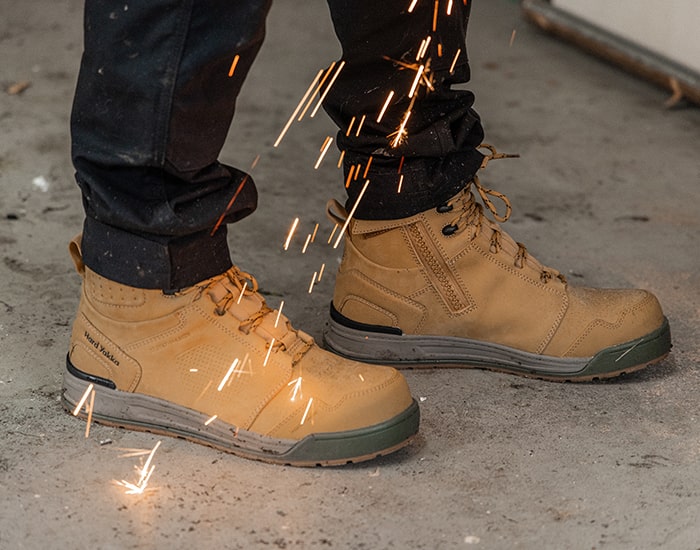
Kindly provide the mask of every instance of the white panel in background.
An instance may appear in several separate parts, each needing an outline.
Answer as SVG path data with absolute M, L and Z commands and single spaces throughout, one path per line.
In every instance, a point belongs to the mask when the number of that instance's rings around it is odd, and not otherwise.
M 581 18 L 596 26 L 663 56 L 700 74 L 700 0 L 551 0 L 552 5 Z

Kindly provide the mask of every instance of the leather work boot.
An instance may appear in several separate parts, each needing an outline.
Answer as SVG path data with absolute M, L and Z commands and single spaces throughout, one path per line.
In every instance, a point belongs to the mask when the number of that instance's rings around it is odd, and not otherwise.
M 184 438 L 244 457 L 268 462 L 301 466 L 342 464 L 370 459 L 406 446 L 418 429 L 419 412 L 402 375 L 394 369 L 349 361 L 320 349 L 309 335 L 293 328 L 285 316 L 265 305 L 254 278 L 234 267 L 223 274 L 173 294 L 122 285 L 102 277 L 83 265 L 77 238 L 69 246 L 77 268 L 83 279 L 83 292 L 73 329 L 64 376 L 63 405 L 73 411 L 92 383 L 95 393 L 92 418 L 100 423 Z
M 401 366 L 424 367 L 442 366 L 475 367 L 558 381 L 582 381 L 611 377 L 640 369 L 665 357 L 671 348 L 670 327 L 655 296 L 643 290 L 600 290 L 570 286 L 562 274 L 540 263 L 484 214 L 484 207 L 475 200 L 476 191 L 497 221 L 506 221 L 510 214 L 510 203 L 503 194 L 484 188 L 476 175 L 467 187 L 443 205 L 403 219 L 375 221 L 351 220 L 345 238 L 344 254 L 337 276 L 330 318 L 324 336 L 327 347 L 338 354 L 358 360 Z M 348 216 L 338 202 L 329 202 L 329 216 L 342 225 Z M 500 198 L 506 206 L 506 214 L 500 217 L 490 197 Z M 493 150 L 483 161 L 504 157 Z

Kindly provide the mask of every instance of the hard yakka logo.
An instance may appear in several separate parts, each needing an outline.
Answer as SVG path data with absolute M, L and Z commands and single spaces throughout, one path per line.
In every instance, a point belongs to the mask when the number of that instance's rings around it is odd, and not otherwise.
M 109 351 L 101 344 L 96 340 L 85 330 L 84 335 L 89 344 L 97 350 L 104 356 L 117 366 L 119 366 L 119 362 L 110 351 Z

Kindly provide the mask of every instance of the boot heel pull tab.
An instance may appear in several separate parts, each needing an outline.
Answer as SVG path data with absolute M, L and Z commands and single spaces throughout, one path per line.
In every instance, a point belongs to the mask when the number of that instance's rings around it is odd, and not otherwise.
M 85 265 L 82 259 L 81 244 L 82 234 L 79 234 L 70 241 L 69 246 L 69 252 L 72 259 L 74 263 L 76 270 L 81 276 L 85 276 Z
M 326 209 L 326 213 L 328 218 L 333 222 L 341 226 L 345 224 L 348 216 L 347 212 L 343 206 L 335 199 L 331 199 L 327 202 Z

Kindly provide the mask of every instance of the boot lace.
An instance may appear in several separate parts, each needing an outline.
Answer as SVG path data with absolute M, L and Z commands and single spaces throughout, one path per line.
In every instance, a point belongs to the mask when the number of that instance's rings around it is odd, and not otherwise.
M 257 280 L 252 275 L 234 266 L 219 276 L 195 286 L 200 296 L 208 292 L 215 304 L 214 311 L 216 315 L 222 316 L 240 304 L 243 300 L 255 300 L 260 303 L 259 309 L 246 317 L 239 325 L 238 329 L 246 335 L 258 328 L 269 315 L 277 318 L 278 312 L 267 305 L 263 297 L 258 292 L 259 286 Z M 273 352 L 284 351 L 292 348 L 295 352 L 291 363 L 297 363 L 314 344 L 313 338 L 309 335 L 293 328 L 288 319 L 283 315 L 279 314 L 277 325 L 279 332 L 268 344 Z
M 482 185 L 478 176 L 474 175 L 472 179 L 458 195 L 443 205 L 436 207 L 439 213 L 457 212 L 457 216 L 441 229 L 445 236 L 453 236 L 468 230 L 470 240 L 474 240 L 482 232 L 485 224 L 491 230 L 490 243 L 490 252 L 497 255 L 502 249 L 503 232 L 499 225 L 489 220 L 486 216 L 484 210 L 484 205 L 496 221 L 501 223 L 505 222 L 510 218 L 512 211 L 512 206 L 506 195 Z M 484 158 L 480 168 L 484 169 L 491 160 L 519 157 L 519 155 L 499 153 L 493 145 L 483 144 L 479 148 L 491 151 Z M 516 241 L 517 251 L 514 256 L 514 266 L 520 269 L 524 268 L 530 256 L 525 245 Z M 545 284 L 555 278 L 566 283 L 566 277 L 552 268 L 541 266 L 540 281 Z M 504 214 L 500 214 L 491 198 L 500 200 L 506 208 Z M 480 196 L 483 205 L 477 202 L 473 190 Z

